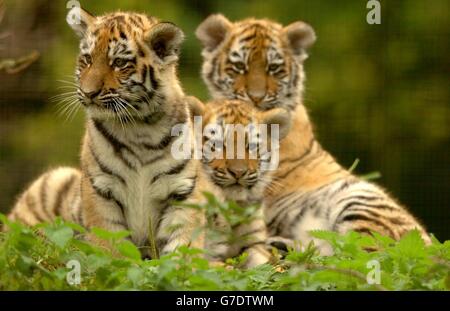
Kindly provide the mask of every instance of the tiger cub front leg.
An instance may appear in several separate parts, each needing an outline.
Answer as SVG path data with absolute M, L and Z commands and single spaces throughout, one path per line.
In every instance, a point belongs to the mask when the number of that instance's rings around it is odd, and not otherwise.
M 204 214 L 200 210 L 181 206 L 168 206 L 166 212 L 159 225 L 156 238 L 161 246 L 161 255 L 163 255 L 174 251 L 179 247 L 183 245 L 195 248 L 202 249 L 204 248 L 204 231 L 203 229 L 205 222 Z
M 239 225 L 237 228 L 234 228 L 234 235 L 239 239 L 235 246 L 238 250 L 237 254 L 240 254 L 244 252 L 248 254 L 248 256 L 243 264 L 243 268 L 251 268 L 270 262 L 272 255 L 267 249 L 266 242 L 268 235 L 263 215 L 263 210 L 261 207 L 254 216 L 254 219 L 247 223 Z
M 110 190 L 98 188 L 91 179 L 86 176 L 83 176 L 81 189 L 82 205 L 82 211 L 83 223 L 88 229 L 99 228 L 113 232 L 127 230 L 127 226 L 122 205 L 111 194 Z M 110 249 L 112 246 L 108 240 L 101 239 L 92 233 L 88 233 L 86 239 L 98 246 Z

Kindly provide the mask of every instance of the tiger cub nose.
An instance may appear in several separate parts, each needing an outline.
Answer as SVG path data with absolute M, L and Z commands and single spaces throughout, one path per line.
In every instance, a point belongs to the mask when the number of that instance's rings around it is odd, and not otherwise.
M 228 168 L 228 172 L 236 179 L 238 179 L 245 175 L 245 174 L 247 171 L 247 169 L 245 168 L 238 168 L 240 167 L 235 168 L 231 167 L 233 168 Z
M 88 92 L 84 92 L 84 93 L 86 96 L 87 97 L 90 99 L 94 99 L 95 98 L 101 93 L 101 89 L 97 90 L 96 90 Z
M 266 95 L 266 93 L 264 92 L 254 92 L 248 91 L 250 92 L 247 92 L 248 97 L 250 98 L 252 102 L 256 103 L 254 104 L 260 104 L 258 103 L 262 102 Z

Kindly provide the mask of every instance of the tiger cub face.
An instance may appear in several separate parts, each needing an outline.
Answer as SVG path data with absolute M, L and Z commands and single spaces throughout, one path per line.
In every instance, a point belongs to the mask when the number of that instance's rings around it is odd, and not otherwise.
M 202 71 L 204 80 L 214 98 L 237 99 L 251 101 L 260 109 L 265 110 L 277 107 L 292 108 L 299 102 L 303 86 L 304 75 L 303 70 L 303 61 L 307 58 L 306 49 L 310 47 L 316 39 L 314 31 L 308 24 L 299 21 L 284 27 L 279 24 L 269 20 L 248 19 L 233 23 L 221 15 L 211 15 L 196 29 L 196 34 L 204 47 L 202 54 L 204 58 L 204 62 Z
M 261 201 L 265 188 L 271 181 L 271 172 L 275 169 L 274 154 L 277 150 L 278 139 L 282 139 L 289 131 L 291 119 L 288 110 L 281 108 L 276 108 L 269 111 L 258 111 L 252 104 L 235 100 L 221 100 L 209 103 L 203 107 L 203 166 L 213 182 L 221 188 L 227 200 L 232 200 L 239 203 L 256 203 Z M 279 134 L 272 134 L 276 127 Z M 267 132 L 260 127 L 267 126 Z
M 172 89 L 179 84 L 170 82 L 176 79 L 175 67 L 178 59 L 178 52 L 184 36 L 181 30 L 173 24 L 165 22 L 160 22 L 155 18 L 141 14 L 120 12 L 96 17 L 80 8 L 73 8 L 68 15 L 66 20 L 80 38 L 80 51 L 76 71 L 76 78 L 78 86 L 77 94 L 90 115 L 97 118 L 121 117 L 125 120 L 138 118 L 144 119 L 163 109 L 162 99 L 167 99 L 166 84 Z

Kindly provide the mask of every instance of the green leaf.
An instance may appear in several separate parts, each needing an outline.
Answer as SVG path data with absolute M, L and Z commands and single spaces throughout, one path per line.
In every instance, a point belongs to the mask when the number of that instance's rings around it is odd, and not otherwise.
M 66 245 L 73 237 L 74 232 L 73 231 L 70 227 L 46 227 L 45 226 L 44 231 L 49 240 L 55 244 L 60 248 L 64 248 Z
M 137 287 L 144 279 L 144 275 L 143 270 L 137 267 L 130 267 L 127 272 L 127 276 L 129 280 L 130 279 L 133 284 L 133 285 Z
M 425 244 L 420 235 L 419 230 L 413 230 L 402 237 L 402 239 L 398 242 L 397 246 L 397 250 L 400 255 L 407 257 L 421 257 L 425 255 Z
M 127 240 L 124 240 L 117 245 L 117 248 L 122 255 L 126 257 L 130 258 L 134 260 L 140 260 L 141 258 L 141 253 L 133 243 Z
M 130 232 L 128 231 L 123 231 L 111 232 L 101 228 L 92 228 L 91 231 L 93 233 L 99 238 L 105 240 L 119 240 L 124 238 L 130 236 Z

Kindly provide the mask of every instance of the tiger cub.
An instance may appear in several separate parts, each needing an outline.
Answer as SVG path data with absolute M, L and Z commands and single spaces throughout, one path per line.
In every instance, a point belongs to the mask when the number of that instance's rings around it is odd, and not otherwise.
M 270 184 L 272 174 L 278 164 L 278 140 L 284 138 L 289 131 L 291 118 L 288 110 L 279 108 L 268 111 L 259 111 L 246 102 L 235 100 L 217 100 L 204 105 L 198 103 L 196 107 L 192 109 L 197 115 L 202 115 L 203 135 L 203 167 L 212 182 L 220 188 L 226 201 L 235 201 L 240 207 L 245 208 L 252 213 L 248 220 L 232 227 L 233 236 L 237 237 L 236 241 L 207 240 L 206 248 L 221 259 L 237 256 L 245 251 L 248 255 L 245 266 L 252 267 L 266 263 L 270 260 L 271 256 L 266 249 L 267 232 L 264 219 L 262 203 L 265 189 Z M 220 229 L 226 227 L 225 220 L 217 217 L 215 226 Z M 273 125 L 278 126 L 276 135 L 272 129 Z
M 25 192 L 11 213 L 11 217 L 23 219 L 32 224 L 59 215 L 70 220 L 75 219 L 88 228 L 99 227 L 112 231 L 131 230 L 131 240 L 141 249 L 144 256 L 149 256 L 149 240 L 154 241 L 161 253 L 173 251 L 177 246 L 188 244 L 195 247 L 203 248 L 203 236 L 193 238 L 193 231 L 204 222 L 203 214 L 196 210 L 172 204 L 172 200 L 201 201 L 203 197 L 199 189 L 210 189 L 205 174 L 200 170 L 201 162 L 173 154 L 172 147 L 176 141 L 193 135 L 187 100 L 179 83 L 176 72 L 179 49 L 184 37 L 183 32 L 172 23 L 160 22 L 156 18 L 134 13 L 114 13 L 96 17 L 79 8 L 74 8 L 68 15 L 69 24 L 80 37 L 80 54 L 76 71 L 77 90 L 80 104 L 85 108 L 87 119 L 81 154 L 81 170 L 63 169 L 46 173 Z M 177 139 L 171 132 L 175 124 L 186 124 L 189 130 L 181 133 Z M 103 246 L 108 246 L 106 242 L 90 235 L 89 239 Z M 79 16 L 78 22 L 72 16 Z
M 285 139 L 281 141 L 280 152 L 280 165 L 274 176 L 271 186 L 266 189 L 265 200 L 266 207 L 265 215 L 268 228 L 273 241 L 279 238 L 300 240 L 304 244 L 312 240 L 309 231 L 318 229 L 335 231 L 343 233 L 352 230 L 367 233 L 374 231 L 398 239 L 410 230 L 418 229 L 426 242 L 430 243 L 430 238 L 421 224 L 403 207 L 378 186 L 356 177 L 341 167 L 329 153 L 324 150 L 315 138 L 310 120 L 306 110 L 302 103 L 302 92 L 305 78 L 303 68 L 304 61 L 307 57 L 307 49 L 317 40 L 313 28 L 303 22 L 295 22 L 285 27 L 269 20 L 249 19 L 233 23 L 221 15 L 211 15 L 197 29 L 196 34 L 203 45 L 203 78 L 214 98 L 236 98 L 252 102 L 258 109 L 267 110 L 276 107 L 285 107 L 292 110 L 292 129 Z

